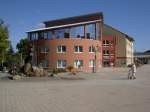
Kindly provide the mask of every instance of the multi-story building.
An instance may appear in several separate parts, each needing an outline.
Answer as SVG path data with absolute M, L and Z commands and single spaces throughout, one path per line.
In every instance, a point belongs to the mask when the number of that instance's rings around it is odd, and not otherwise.
M 28 34 L 28 39 L 30 46 L 32 46 L 33 55 L 32 58 L 32 64 L 37 66 L 37 65 L 41 64 L 44 68 L 50 69 L 57 68 L 65 68 L 69 66 L 73 66 L 78 70 L 86 72 L 95 71 L 102 67 L 103 66 L 125 66 L 132 63 L 133 61 L 133 38 L 132 38 L 116 29 L 111 27 L 111 26 L 104 24 L 103 23 L 103 14 L 101 13 L 91 13 L 93 14 L 84 15 L 56 20 L 42 22 L 44 23 L 44 27 L 42 28 L 32 30 L 27 32 Z
M 32 45 L 33 51 L 33 57 L 32 61 L 33 65 L 37 65 L 41 64 L 44 68 L 50 69 L 57 68 L 65 68 L 68 66 L 74 66 L 76 69 L 87 72 L 94 71 L 102 67 L 102 48 L 101 50 L 102 43 L 102 34 L 103 18 L 103 14 L 101 13 L 94 13 L 92 14 L 84 15 L 80 16 L 72 17 L 56 20 L 43 22 L 45 26 L 45 27 L 28 31 L 28 40 L 31 47 Z
M 128 36 L 127 34 L 123 33 L 120 31 L 108 25 L 104 24 L 103 27 L 103 48 L 102 46 L 103 52 L 103 65 L 106 66 L 114 65 L 115 66 L 127 66 L 129 64 L 133 63 L 134 59 L 133 54 L 134 50 L 133 52 L 133 44 L 134 40 L 133 38 Z

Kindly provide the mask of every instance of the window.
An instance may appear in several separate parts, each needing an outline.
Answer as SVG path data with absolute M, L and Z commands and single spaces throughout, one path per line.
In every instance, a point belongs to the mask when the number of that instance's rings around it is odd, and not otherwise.
M 81 46 L 74 46 L 74 52 L 80 53 L 83 52 L 83 47 Z
M 109 54 L 109 50 L 108 51 L 107 49 L 106 54 Z
M 48 39 L 48 32 L 44 32 L 44 39 Z
M 66 60 L 58 60 L 57 63 L 57 68 L 65 68 L 66 66 Z
M 73 38 L 84 38 L 84 26 L 78 26 L 76 27 L 72 27 L 70 30 L 70 37 Z
M 94 36 L 96 36 L 95 32 L 96 34 L 95 28 L 96 30 L 95 25 L 96 24 L 90 24 L 86 26 L 86 35 L 87 39 L 94 39 L 95 41 L 96 37 Z
M 92 53 L 94 53 L 95 49 L 94 50 L 94 46 L 90 46 L 89 48 L 89 52 Z
M 89 61 L 89 67 L 94 67 L 95 65 L 95 59 L 94 61 L 93 59 Z
M 105 45 L 105 40 L 103 40 L 103 45 Z
M 63 29 L 59 29 L 54 31 L 55 38 L 59 39 L 57 38 L 63 38 L 64 36 L 64 34 Z
M 46 38 L 51 39 L 53 38 L 53 33 L 50 31 L 48 31 L 47 34 L 48 37 Z
M 107 39 L 106 41 L 106 45 L 109 45 L 109 41 Z
M 57 46 L 57 53 L 62 53 L 66 52 L 66 46 Z
M 96 23 L 96 39 L 100 40 L 101 37 L 100 32 L 101 34 L 100 23 Z
M 31 40 L 34 40 L 35 39 L 34 34 L 35 33 L 31 33 Z
M 48 60 L 42 60 L 41 63 L 40 63 L 43 68 L 47 68 L 48 66 Z
M 30 40 L 37 40 L 38 38 L 38 33 L 31 33 L 30 36 Z
M 40 52 L 43 53 L 48 53 L 49 49 L 47 46 L 43 46 L 40 48 Z
M 103 50 L 103 55 L 105 56 L 109 56 L 109 50 Z
M 81 68 L 79 67 L 83 66 L 83 60 L 75 60 L 74 63 L 74 67 L 77 68 Z
M 103 40 L 103 45 L 105 46 L 109 46 L 109 41 L 107 40 Z
M 54 34 L 55 38 L 69 38 L 69 34 L 70 30 L 69 28 L 64 28 L 62 29 L 58 29 L 54 31 Z

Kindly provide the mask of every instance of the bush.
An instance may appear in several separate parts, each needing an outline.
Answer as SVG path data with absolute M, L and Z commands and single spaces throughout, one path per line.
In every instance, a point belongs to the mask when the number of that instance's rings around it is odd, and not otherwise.
M 52 69 L 52 72 L 50 76 L 53 77 L 55 73 L 56 74 L 66 72 L 66 69 L 62 68 L 56 68 Z
M 66 72 L 66 69 L 62 68 L 57 68 L 56 71 L 57 73 L 61 73 Z
M 70 65 L 70 66 L 67 67 L 67 69 L 69 72 L 73 72 L 71 71 L 75 68 L 74 67 Z

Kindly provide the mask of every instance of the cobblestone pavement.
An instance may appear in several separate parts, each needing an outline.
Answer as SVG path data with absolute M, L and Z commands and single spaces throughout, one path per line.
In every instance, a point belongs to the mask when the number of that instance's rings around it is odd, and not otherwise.
M 137 70 L 137 80 L 127 80 L 127 69 L 111 68 L 102 69 L 101 72 L 93 74 L 91 73 L 80 73 L 76 76 L 69 76 L 65 74 L 61 74 L 53 78 L 48 77 L 40 78 L 29 78 L 23 79 L 19 81 L 9 80 L 3 76 L 6 74 L 0 73 L 1 77 L 0 82 L 0 112 L 150 112 L 150 94 L 149 96 L 150 90 L 150 65 L 145 65 Z M 75 78 L 77 80 L 71 80 Z

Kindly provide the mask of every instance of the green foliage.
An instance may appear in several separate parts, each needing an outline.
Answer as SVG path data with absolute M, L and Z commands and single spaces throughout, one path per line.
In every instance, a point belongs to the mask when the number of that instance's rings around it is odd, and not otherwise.
M 8 51 L 9 54 L 14 54 L 14 51 L 12 45 L 10 44 Z
M 4 57 L 6 53 L 7 49 L 9 46 L 9 36 L 8 27 L 7 27 L 2 19 L 0 19 L 0 61 L 2 61 L 3 60 L 4 62 L 4 58 L 6 57 Z
M 16 48 L 18 49 L 18 53 L 21 53 L 24 60 L 28 54 L 28 47 L 27 38 L 23 38 L 25 39 L 21 39 L 19 43 L 17 43 Z

